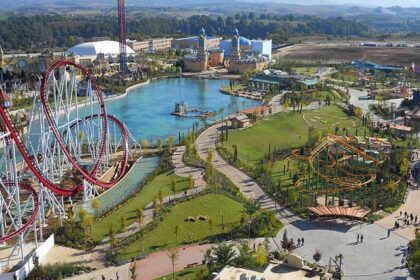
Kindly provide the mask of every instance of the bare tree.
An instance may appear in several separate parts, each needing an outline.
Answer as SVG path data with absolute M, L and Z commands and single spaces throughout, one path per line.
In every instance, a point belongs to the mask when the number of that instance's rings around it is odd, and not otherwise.
M 172 264 L 173 274 L 173 279 L 175 279 L 175 266 L 177 259 L 178 261 L 179 253 L 179 248 L 171 248 L 169 249 L 167 254 L 170 259 Z

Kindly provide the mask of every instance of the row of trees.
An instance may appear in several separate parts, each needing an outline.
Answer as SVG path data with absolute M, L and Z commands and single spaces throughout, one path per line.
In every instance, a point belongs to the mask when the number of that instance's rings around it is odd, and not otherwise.
M 186 19 L 178 19 L 171 17 L 139 18 L 128 21 L 127 28 L 130 38 L 141 39 L 147 37 L 168 35 L 173 36 L 178 36 L 196 34 L 201 27 L 205 28 L 210 35 L 230 36 L 234 27 L 238 28 L 243 36 L 252 38 L 265 37 L 271 37 L 276 43 L 285 42 L 292 35 L 303 35 L 316 33 L 330 35 L 367 35 L 369 27 L 363 24 L 350 20 L 339 18 L 324 19 L 311 16 L 300 17 L 274 18 L 269 20 L 252 17 L 250 18 L 246 15 L 234 17 L 214 17 L 197 15 Z M 113 38 L 118 37 L 118 21 L 116 17 L 85 17 L 81 16 L 69 18 L 57 14 L 39 15 L 13 14 L 0 24 L 0 45 L 7 49 L 32 49 L 50 47 L 67 47 L 72 46 L 79 42 L 81 38 L 89 39 L 96 36 L 107 36 Z

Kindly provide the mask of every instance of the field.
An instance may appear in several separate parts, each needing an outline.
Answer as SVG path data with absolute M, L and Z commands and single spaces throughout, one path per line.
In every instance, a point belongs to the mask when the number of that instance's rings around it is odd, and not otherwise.
M 368 60 L 377 63 L 395 65 L 401 65 L 405 66 L 409 65 L 414 61 L 420 61 L 420 53 L 419 49 L 413 48 L 382 48 L 378 47 L 374 48 L 352 46 L 335 46 L 331 44 L 327 45 L 308 45 L 300 44 L 281 50 L 275 54 L 278 56 L 284 56 L 287 58 L 295 60 L 311 61 L 315 62 L 319 61 L 324 62 L 330 61 L 345 62 L 349 62 L 356 59 Z
M 293 70 L 293 71 L 299 74 L 309 75 L 313 75 L 318 74 L 319 68 L 317 67 L 295 67 L 291 69 Z
M 356 128 L 361 126 L 361 121 L 355 118 L 349 118 L 340 108 L 333 106 L 321 108 L 321 110 L 305 111 L 301 114 L 292 112 L 288 113 L 276 114 L 267 120 L 259 121 L 251 127 L 243 130 L 229 132 L 229 136 L 227 146 L 230 152 L 233 153 L 233 145 L 238 145 L 238 158 L 243 161 L 253 165 L 267 153 L 269 146 L 273 149 L 275 145 L 277 148 L 292 147 L 298 147 L 304 145 L 308 139 L 309 124 L 316 129 L 321 130 L 329 129 L 331 133 L 335 133 L 335 127 L 339 128 L 341 133 L 343 128 L 349 129 L 349 134 L 355 134 Z
M 152 252 L 159 249 L 169 247 L 174 247 L 179 245 L 201 241 L 210 236 L 222 233 L 222 216 L 223 214 L 224 233 L 229 232 L 238 226 L 241 218 L 245 210 L 241 203 L 235 201 L 222 195 L 216 194 L 207 194 L 185 202 L 175 205 L 158 226 L 150 232 L 146 233 L 142 240 L 137 240 L 124 250 L 123 254 L 123 258 L 128 259 L 139 254 L 142 243 L 145 252 Z M 210 217 L 214 225 L 210 228 L 208 221 L 198 220 L 194 222 L 188 221 L 183 221 L 188 217 L 196 217 L 200 215 Z M 178 235 L 175 234 L 175 226 L 178 226 Z
M 175 176 L 176 186 L 176 191 L 180 192 L 188 189 L 188 179 L 183 177 L 176 176 L 171 172 L 167 172 L 156 177 L 149 183 L 145 185 L 143 189 L 132 199 L 128 202 L 109 215 L 98 220 L 94 224 L 92 231 L 93 236 L 102 239 L 108 235 L 110 224 L 113 223 L 114 229 L 118 231 L 121 230 L 120 219 L 121 215 L 125 215 L 127 219 L 127 226 L 137 221 L 136 210 L 139 208 L 143 208 L 153 201 L 154 198 L 158 196 L 159 191 L 161 191 L 163 197 L 172 194 L 171 187 L 172 176 Z

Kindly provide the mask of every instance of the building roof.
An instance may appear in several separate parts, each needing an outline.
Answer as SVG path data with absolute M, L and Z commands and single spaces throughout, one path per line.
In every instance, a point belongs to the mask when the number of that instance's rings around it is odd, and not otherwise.
M 316 79 L 306 79 L 300 82 L 307 86 L 313 86 L 318 84 L 320 82 Z
M 120 53 L 120 47 L 119 42 L 115 41 L 100 41 L 96 42 L 89 42 L 80 44 L 68 49 L 67 52 L 69 54 L 73 53 L 77 55 L 84 56 L 96 56 L 100 53 L 102 53 L 106 55 L 119 55 Z M 127 54 L 134 54 L 134 52 L 131 48 L 127 46 Z
M 256 114 L 261 113 L 267 111 L 268 111 L 272 108 L 268 106 L 258 106 L 256 107 L 251 108 L 244 110 L 242 110 L 241 113 L 246 114 Z
M 242 114 L 235 116 L 231 119 L 234 120 L 234 119 L 241 122 L 249 122 L 250 120 L 246 115 Z

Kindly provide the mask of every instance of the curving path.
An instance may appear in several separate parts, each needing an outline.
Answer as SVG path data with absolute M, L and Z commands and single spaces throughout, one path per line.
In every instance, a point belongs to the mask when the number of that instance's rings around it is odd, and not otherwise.
M 214 150 L 214 155 L 213 166 L 220 172 L 227 176 L 239 189 L 247 198 L 258 203 L 263 209 L 267 209 L 274 210 L 276 213 L 278 218 L 285 224 L 301 220 L 300 218 L 274 201 L 271 197 L 266 194 L 260 186 L 250 177 L 245 173 L 226 162 L 217 152 L 215 144 L 218 135 L 218 131 L 222 124 L 216 124 L 206 130 L 198 137 L 196 142 L 199 152 L 201 158 L 206 160 L 207 154 L 207 150 Z

